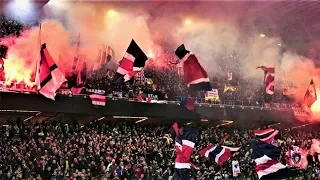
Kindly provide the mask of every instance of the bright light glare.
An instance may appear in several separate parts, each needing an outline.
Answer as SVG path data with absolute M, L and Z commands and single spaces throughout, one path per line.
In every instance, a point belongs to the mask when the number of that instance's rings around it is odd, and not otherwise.
M 51 0 L 45 5 L 54 6 L 59 6 L 59 7 L 64 5 L 66 4 L 61 1 L 63 0 Z
M 265 34 L 260 34 L 260 37 L 265 37 Z
M 186 19 L 185 24 L 187 24 L 187 25 L 192 23 L 192 21 L 191 20 L 187 20 Z
M 280 42 L 278 45 L 279 46 L 281 46 Z
M 108 13 L 108 15 L 113 16 L 117 14 L 117 12 L 113 10 L 109 10 Z
M 19 9 L 28 8 L 26 7 L 30 6 L 30 4 L 29 0 L 15 0 L 14 3 L 14 7 L 18 8 Z

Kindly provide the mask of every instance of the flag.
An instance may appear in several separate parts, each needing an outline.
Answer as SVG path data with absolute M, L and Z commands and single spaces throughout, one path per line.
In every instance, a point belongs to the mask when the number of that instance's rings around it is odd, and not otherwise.
M 114 52 L 113 54 L 113 49 L 109 46 L 107 46 L 103 45 L 103 51 L 101 59 L 101 64 L 106 64 L 106 63 L 111 61 L 111 57 L 112 59 Z
M 303 149 L 297 146 L 291 146 L 291 147 L 287 153 L 288 157 L 288 164 L 291 166 L 299 168 L 307 168 L 308 164 L 306 157 L 308 154 L 308 150 Z
M 268 143 L 267 143 L 260 141 L 256 141 L 251 144 L 252 152 L 252 160 L 253 158 L 256 164 L 255 169 L 258 175 L 259 179 L 283 179 L 297 175 L 296 174 L 296 172 L 291 170 L 284 165 L 277 161 L 280 157 L 281 153 L 281 149 Z
M 86 55 L 82 54 L 79 54 L 78 56 L 78 60 L 76 65 L 76 69 L 74 70 L 79 71 L 81 71 L 85 68 L 87 68 L 83 65 L 85 65 L 86 59 Z
M 101 58 L 102 54 L 100 49 L 98 52 L 98 56 L 95 64 L 94 65 L 93 70 L 95 71 L 99 69 L 101 65 Z
M 79 59 L 79 55 L 80 41 L 80 31 L 77 38 L 77 43 L 76 50 L 73 63 L 73 68 L 72 66 L 73 70 L 76 70 L 76 67 Z
M 317 100 L 317 96 L 315 86 L 313 80 L 313 78 L 310 83 L 308 88 L 304 97 L 304 103 L 307 107 L 311 108 L 311 107 L 316 100 Z
M 270 95 L 273 95 L 275 90 L 274 91 L 275 87 L 275 76 L 274 78 L 275 74 L 275 69 L 274 67 L 270 67 L 260 66 L 256 68 L 258 69 L 262 69 L 265 73 L 265 77 L 264 81 L 266 90 L 266 93 Z
M 233 77 L 232 76 L 232 72 L 228 72 L 228 81 L 232 81 Z
M 303 120 L 307 119 L 309 117 L 310 113 L 309 114 L 310 108 L 307 107 L 307 109 L 304 105 L 304 107 L 299 103 L 297 102 L 293 104 L 292 103 L 291 108 L 292 110 L 296 119 Z
M 195 99 L 191 98 L 183 98 L 181 102 L 179 103 L 182 105 L 186 107 L 189 111 L 193 111 L 195 108 Z
M 176 123 L 171 127 L 174 131 L 175 135 L 175 150 L 177 154 L 175 161 L 175 168 L 174 179 L 177 180 L 190 180 L 191 178 L 191 167 L 196 168 L 190 161 L 191 156 L 194 148 L 197 135 L 197 130 L 193 128 L 189 128 L 185 127 L 179 129 L 177 123 Z
M 55 100 L 55 98 L 56 92 L 65 81 L 67 81 L 66 79 L 55 63 L 51 56 L 46 47 L 46 44 L 43 44 L 41 48 L 40 55 L 41 55 L 40 64 L 37 68 L 38 75 L 37 86 L 40 93 L 41 94 L 50 99 Z
M 113 49 L 109 46 L 108 47 L 107 45 L 106 50 L 107 48 L 106 53 L 107 56 L 106 59 L 107 57 L 106 62 L 110 62 L 112 58 L 113 56 L 114 58 L 114 53 Z
M 225 146 L 222 146 L 218 144 L 219 145 L 212 145 L 205 148 L 199 151 L 199 154 L 208 158 L 209 158 L 210 161 L 213 161 L 220 165 L 221 165 L 225 162 L 230 159 L 232 155 L 232 151 L 237 151 L 241 148 L 233 148 Z
M 130 80 L 136 73 L 142 70 L 145 65 L 145 63 L 147 60 L 148 59 L 144 52 L 143 52 L 134 40 L 132 40 L 124 56 L 120 62 L 116 75 L 115 74 L 114 82 L 118 82 L 120 80 L 125 82 Z
M 102 50 L 103 50 L 102 53 L 101 58 L 101 62 L 100 60 L 101 65 L 106 63 L 106 47 L 104 44 Z
M 106 96 L 102 95 L 94 94 L 89 95 L 90 99 L 91 98 L 93 106 L 94 105 L 101 106 L 105 106 L 106 104 L 106 100 L 107 102 Z
M 81 93 L 84 88 L 85 87 L 75 88 L 77 87 L 73 87 L 71 88 L 72 94 L 81 94 Z
M 190 53 L 190 51 L 186 50 L 184 44 L 182 44 L 176 49 L 175 53 L 183 63 L 184 75 L 184 79 L 187 85 L 191 90 L 196 91 L 200 91 L 204 90 L 205 91 L 209 91 L 212 89 L 210 84 L 209 81 L 208 74 L 200 64 L 198 60 L 195 56 L 194 54 Z
M 267 128 L 269 129 L 259 130 L 254 130 L 252 131 L 257 138 L 266 143 L 270 143 L 274 140 L 275 136 L 279 133 L 279 131 L 272 128 Z
M 3 58 L 0 57 L 0 72 L 3 72 L 4 70 L 4 63 Z

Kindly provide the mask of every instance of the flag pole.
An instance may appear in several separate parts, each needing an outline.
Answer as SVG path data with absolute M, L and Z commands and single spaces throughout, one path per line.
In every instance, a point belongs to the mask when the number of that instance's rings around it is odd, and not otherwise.
M 38 60 L 37 58 L 36 69 L 36 75 L 35 80 L 36 86 L 36 90 L 40 90 L 41 87 L 40 86 L 39 72 L 40 68 L 41 54 L 40 52 L 41 50 L 41 22 L 39 27 L 38 42 L 38 46 L 40 50 L 40 51 L 38 51 L 39 55 Z

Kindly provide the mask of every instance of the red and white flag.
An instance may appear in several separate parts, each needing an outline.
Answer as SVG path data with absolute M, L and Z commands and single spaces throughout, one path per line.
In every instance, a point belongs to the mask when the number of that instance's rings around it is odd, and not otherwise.
M 281 149 L 268 143 L 267 143 L 260 141 L 255 141 L 251 144 L 252 152 L 252 159 L 254 159 L 256 166 L 255 165 L 255 170 L 258 175 L 259 179 L 287 179 L 287 178 L 296 176 L 297 174 L 295 170 L 292 170 L 278 161 L 280 158 L 281 153 Z
M 52 58 L 46 47 L 46 44 L 43 44 L 40 52 L 41 56 L 40 62 L 38 66 L 37 67 L 37 79 L 36 81 L 37 89 L 39 93 L 50 99 L 55 100 L 56 92 L 65 81 L 67 81 L 65 77 L 56 64 Z
M 188 179 L 191 168 L 199 169 L 195 166 L 195 165 L 190 162 L 191 157 L 195 144 L 197 134 L 197 130 L 193 128 L 189 128 L 185 127 L 180 129 L 179 128 L 177 123 L 174 123 L 172 127 L 174 131 L 175 137 L 175 149 L 177 156 L 176 154 L 175 165 L 175 170 L 174 179 Z
M 103 51 L 101 59 L 101 64 L 104 64 L 111 61 L 111 57 L 112 59 L 114 52 L 113 54 L 113 49 L 109 46 L 107 46 L 103 45 Z
M 195 91 L 209 91 L 212 89 L 210 84 L 209 81 L 208 75 L 204 68 L 203 68 L 194 54 L 190 53 L 190 51 L 186 50 L 184 44 L 182 44 L 176 49 L 175 53 L 183 63 L 184 74 L 184 78 L 186 83 L 189 88 Z
M 308 88 L 304 97 L 304 103 L 307 107 L 311 108 L 311 107 L 313 104 L 317 99 L 317 95 L 315 87 L 313 80 L 313 78 L 310 83 Z
M 256 68 L 258 69 L 262 69 L 265 73 L 265 77 L 264 81 L 266 89 L 266 93 L 272 95 L 274 94 L 275 88 L 275 68 L 273 67 L 260 66 Z
M 4 62 L 2 58 L 0 56 L 0 72 L 3 72 L 4 70 Z
M 241 148 L 233 148 L 225 146 L 217 145 L 211 145 L 199 151 L 199 154 L 206 157 L 210 159 L 210 161 L 213 161 L 220 165 L 221 165 L 225 162 L 230 159 L 232 155 L 232 151 L 237 151 Z
M 255 135 L 258 138 L 262 141 L 266 143 L 270 143 L 274 140 L 275 136 L 279 133 L 279 131 L 272 128 L 267 128 L 269 129 L 259 130 L 254 130 L 252 131 Z
M 226 142 L 225 141 L 231 136 L 227 135 L 216 145 L 211 145 L 199 151 L 199 154 L 208 158 L 209 158 L 210 161 L 213 161 L 220 165 L 221 165 L 232 157 L 232 152 L 238 151 L 241 148 L 236 148 L 224 146 L 222 145 Z
M 119 61 L 119 66 L 117 70 L 117 72 L 114 78 L 114 82 L 120 81 L 124 81 L 124 82 L 128 81 L 144 68 L 145 64 L 145 63 L 148 59 L 144 52 L 141 49 L 134 40 L 132 40 L 124 56 L 120 62 Z
M 102 95 L 94 94 L 89 95 L 90 99 L 91 98 L 93 106 L 94 105 L 101 106 L 105 106 L 106 104 L 106 100 L 107 102 L 106 96 Z

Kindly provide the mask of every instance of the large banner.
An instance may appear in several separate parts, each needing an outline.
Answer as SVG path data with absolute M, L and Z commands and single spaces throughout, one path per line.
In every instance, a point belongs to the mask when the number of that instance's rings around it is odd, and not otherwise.
M 291 107 L 294 113 L 294 116 L 297 118 L 304 118 L 308 117 L 308 115 L 304 108 L 302 107 Z

